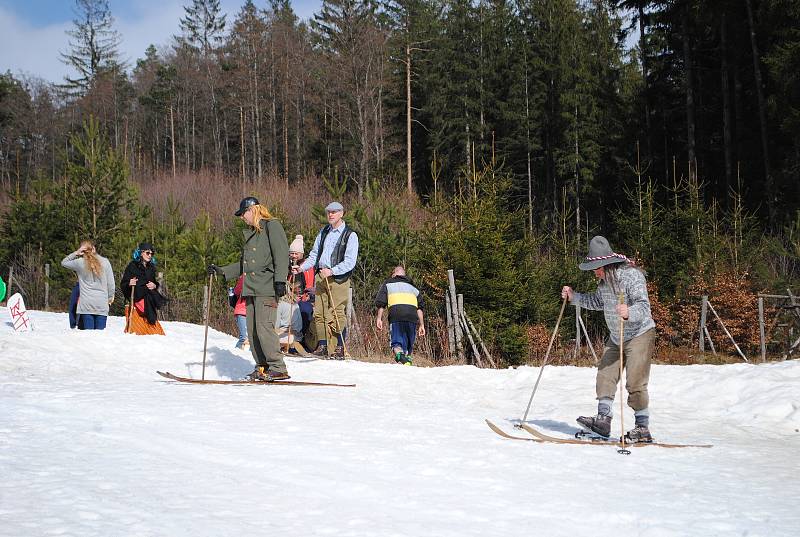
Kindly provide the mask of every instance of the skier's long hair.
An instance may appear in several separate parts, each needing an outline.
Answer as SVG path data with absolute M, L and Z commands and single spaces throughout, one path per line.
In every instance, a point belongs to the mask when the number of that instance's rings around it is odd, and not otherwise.
M 623 291 L 624 290 L 618 288 L 618 279 L 617 270 L 623 267 L 631 267 L 639 271 L 646 276 L 646 272 L 634 263 L 630 262 L 621 262 L 604 266 L 604 280 L 611 288 L 615 295 Z
M 253 227 L 257 232 L 261 232 L 261 227 L 260 223 L 262 219 L 269 221 L 273 219 L 274 217 L 269 211 L 267 207 L 260 205 L 254 205 L 252 209 L 254 212 Z
M 97 278 L 102 274 L 102 266 L 96 254 L 96 247 L 92 240 L 85 240 L 81 242 L 80 246 L 86 248 L 83 255 L 86 266 Z

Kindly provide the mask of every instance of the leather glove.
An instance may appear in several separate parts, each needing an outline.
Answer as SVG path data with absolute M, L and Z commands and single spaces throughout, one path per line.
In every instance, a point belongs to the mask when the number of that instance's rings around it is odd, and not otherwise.
M 286 282 L 276 282 L 274 283 L 274 287 L 275 293 L 277 298 L 283 297 L 286 293 L 287 289 L 286 288 Z
M 207 268 L 207 274 L 210 275 L 217 275 L 221 274 L 221 272 L 220 267 L 219 267 L 214 264 L 210 264 Z

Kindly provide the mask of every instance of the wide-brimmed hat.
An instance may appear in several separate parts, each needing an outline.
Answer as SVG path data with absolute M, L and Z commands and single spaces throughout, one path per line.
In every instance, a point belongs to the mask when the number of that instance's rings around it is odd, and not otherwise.
M 249 196 L 242 199 L 240 203 L 239 209 L 235 212 L 235 216 L 239 217 L 247 211 L 250 207 L 255 205 L 259 205 L 259 202 L 257 198 Z
M 589 250 L 588 254 L 583 262 L 578 265 L 580 270 L 593 270 L 607 265 L 619 263 L 628 262 L 628 258 L 622 254 L 614 253 L 605 237 L 601 236 L 594 236 L 589 243 Z

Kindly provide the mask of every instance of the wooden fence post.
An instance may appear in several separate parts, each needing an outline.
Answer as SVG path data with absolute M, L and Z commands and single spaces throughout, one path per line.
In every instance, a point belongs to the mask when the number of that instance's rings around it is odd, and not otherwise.
M 50 264 L 46 262 L 45 267 L 45 292 L 44 303 L 45 301 L 44 307 L 45 311 L 49 311 L 49 288 L 50 268 Z
M 8 297 L 13 294 L 12 288 L 13 282 L 13 266 L 9 268 L 9 275 L 7 285 L 6 297 L 5 301 L 7 305 L 8 300 Z
M 722 327 L 724 331 L 731 341 L 739 354 L 746 362 L 750 362 L 741 350 L 730 333 L 725 326 L 722 320 L 715 310 L 710 302 L 707 302 L 710 309 Z
M 706 328 L 707 312 L 708 296 L 703 294 L 702 299 L 701 314 L 699 332 L 699 349 L 701 352 L 705 352 L 705 338 Z
M 454 355 L 456 351 L 455 346 L 455 329 L 453 325 L 452 304 L 449 291 L 448 289 L 445 294 L 446 323 L 447 323 L 448 340 L 449 348 L 451 355 Z
M 448 270 L 448 280 L 450 293 L 452 314 L 454 331 L 455 347 L 458 358 L 464 360 L 464 351 L 462 342 L 463 338 L 463 332 L 461 326 L 456 290 L 454 278 L 454 273 L 452 269 Z
M 595 364 L 599 363 L 599 358 L 595 351 L 587 330 L 581 316 L 578 317 L 580 323 L 580 327 L 582 328 L 585 339 L 589 348 L 594 359 Z
M 472 349 L 476 365 L 481 368 L 484 368 L 480 352 L 479 352 L 468 326 L 463 305 L 463 294 L 459 294 L 457 298 L 459 313 L 459 319 Z
M 704 326 L 703 329 L 704 334 L 707 339 L 713 355 L 715 356 L 717 355 L 713 341 L 710 336 L 707 326 Z
M 170 300 L 166 302 L 166 306 L 158 310 L 157 312 L 158 320 L 165 321 L 171 317 L 171 307 L 172 301 Z M 167 289 L 165 283 L 164 276 L 164 272 L 159 271 L 156 276 L 156 280 L 158 284 L 158 291 L 163 297 L 167 298 Z M 204 295 L 204 304 L 208 303 L 205 296 Z
M 759 296 L 758 301 L 759 323 L 760 342 L 761 356 L 762 363 L 766 362 L 766 348 L 765 333 L 764 310 L 764 298 Z
M 474 334 L 483 352 L 483 356 L 487 358 L 488 364 L 493 368 L 497 368 L 496 364 L 485 345 L 479 332 L 469 317 L 464 312 L 464 318 L 467 322 L 468 326 Z
M 576 319 L 575 357 L 576 361 L 580 356 L 581 340 L 581 306 L 576 303 L 575 305 Z M 588 343 L 588 337 L 587 340 Z

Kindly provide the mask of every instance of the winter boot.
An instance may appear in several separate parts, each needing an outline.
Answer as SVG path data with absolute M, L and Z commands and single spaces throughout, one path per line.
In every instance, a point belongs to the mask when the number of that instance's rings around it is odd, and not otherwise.
M 412 366 L 413 364 L 411 355 L 404 355 L 403 357 L 404 359 L 402 363 L 403 365 L 408 366 Z
M 271 370 L 267 372 L 265 380 L 268 382 L 284 380 L 290 379 L 290 376 L 286 373 Z
M 331 359 L 336 360 L 344 360 L 345 358 L 344 347 L 341 345 L 337 345 L 332 355 L 331 354 Z
M 404 359 L 405 357 L 402 351 L 398 351 L 394 353 L 394 358 L 395 362 L 399 364 L 403 364 L 404 363 Z
M 316 350 L 315 350 L 310 354 L 313 356 L 320 358 L 327 359 L 328 355 L 328 350 L 327 345 L 319 345 Z
M 648 443 L 653 442 L 653 439 L 651 435 L 648 427 L 644 425 L 636 425 L 633 429 L 627 432 L 625 436 L 626 441 L 630 443 L 641 443 L 639 442 Z
M 603 437 L 608 437 L 610 434 L 612 417 L 609 415 L 599 414 L 595 417 L 588 417 L 582 416 L 577 418 L 577 422 L 583 427 Z
M 267 379 L 267 374 L 264 366 L 256 365 L 255 369 L 251 373 L 247 375 L 246 379 L 253 381 L 262 381 Z

